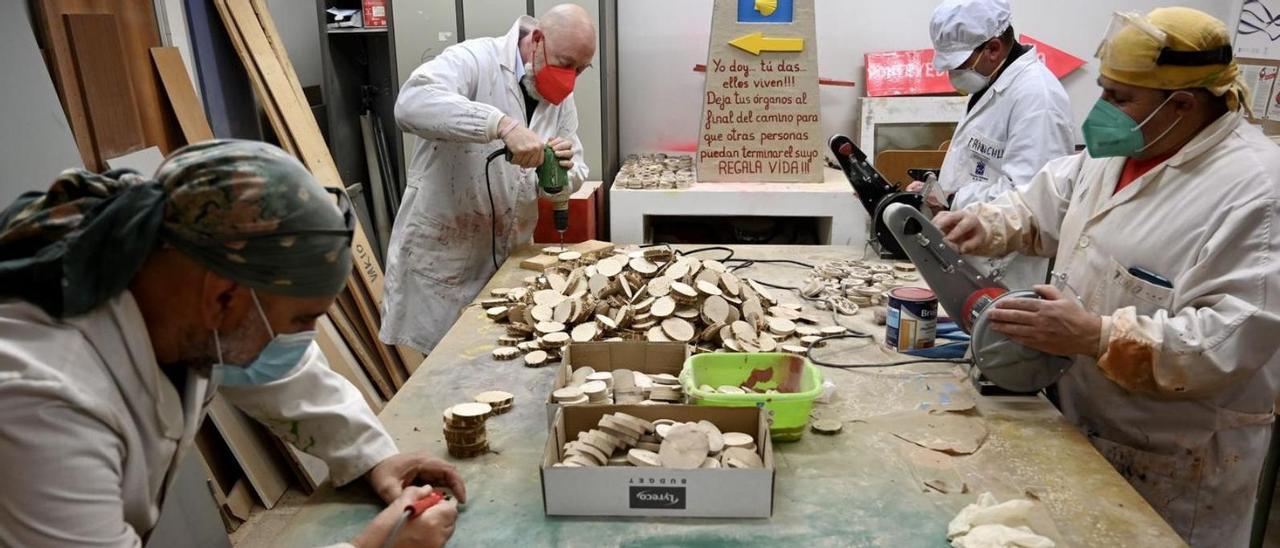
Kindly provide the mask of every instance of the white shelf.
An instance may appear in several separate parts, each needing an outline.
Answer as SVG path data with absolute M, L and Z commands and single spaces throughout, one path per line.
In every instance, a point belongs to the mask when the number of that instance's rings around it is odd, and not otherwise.
M 646 218 L 650 216 L 679 216 L 706 217 L 728 216 L 809 217 L 823 219 L 819 224 L 825 245 L 861 246 L 866 242 L 868 216 L 843 174 L 836 169 L 825 168 L 823 183 L 764 183 L 740 182 L 696 183 L 686 189 L 644 190 L 626 189 L 615 186 L 609 191 L 611 239 L 614 243 L 627 244 L 645 243 Z

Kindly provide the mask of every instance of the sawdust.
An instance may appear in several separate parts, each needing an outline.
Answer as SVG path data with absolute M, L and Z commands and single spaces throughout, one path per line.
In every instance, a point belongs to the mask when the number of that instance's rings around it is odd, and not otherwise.
M 897 437 L 925 448 L 951 455 L 967 455 L 977 452 L 988 436 L 988 431 L 980 418 L 971 415 L 942 411 L 914 412 L 882 417 L 886 428 Z

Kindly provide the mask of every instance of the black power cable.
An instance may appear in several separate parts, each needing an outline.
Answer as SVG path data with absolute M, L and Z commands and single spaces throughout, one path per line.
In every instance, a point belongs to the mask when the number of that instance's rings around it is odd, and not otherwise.
M 841 363 L 829 362 L 814 357 L 814 349 L 819 345 L 829 340 L 844 339 L 872 339 L 872 335 L 857 332 L 823 337 L 808 347 L 806 358 L 816 365 L 837 369 L 880 368 L 922 363 L 938 363 L 971 364 L 971 360 L 967 358 L 920 358 L 878 363 Z
M 496 218 L 496 209 L 492 193 L 492 187 L 490 177 L 490 167 L 494 160 L 508 152 L 508 148 L 504 147 L 492 153 L 487 157 L 485 167 L 486 189 L 490 206 L 491 218 L 491 258 L 496 271 L 500 266 L 497 256 L 496 231 L 497 227 Z

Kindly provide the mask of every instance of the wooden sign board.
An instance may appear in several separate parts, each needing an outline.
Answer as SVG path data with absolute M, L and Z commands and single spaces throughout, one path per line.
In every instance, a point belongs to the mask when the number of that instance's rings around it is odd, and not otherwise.
M 697 175 L 700 182 L 787 182 L 822 183 L 822 149 L 824 140 L 820 118 L 814 0 L 715 0 L 697 159 Z

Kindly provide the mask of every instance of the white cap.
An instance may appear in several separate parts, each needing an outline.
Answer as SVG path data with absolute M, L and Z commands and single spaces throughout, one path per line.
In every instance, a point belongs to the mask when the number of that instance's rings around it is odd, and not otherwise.
M 1000 35 L 1011 26 L 1011 11 L 1008 0 L 945 0 L 933 12 L 930 27 L 930 33 L 935 51 L 933 63 L 936 70 L 945 71 L 958 68 L 971 56 L 974 50 L 987 41 Z

